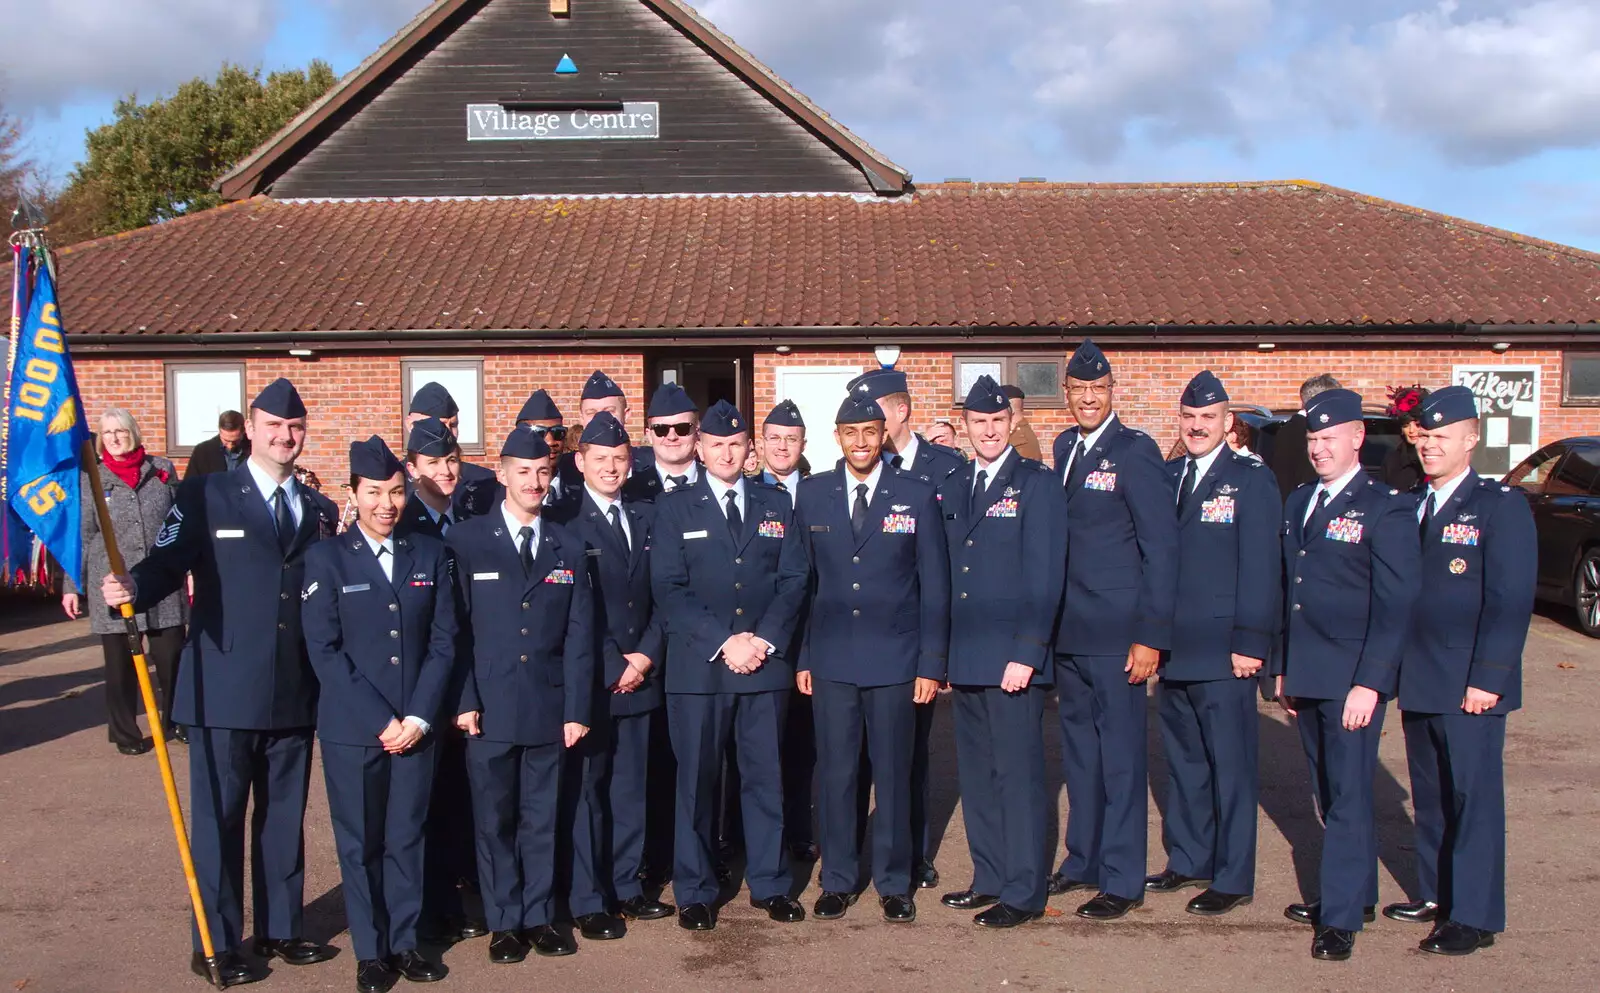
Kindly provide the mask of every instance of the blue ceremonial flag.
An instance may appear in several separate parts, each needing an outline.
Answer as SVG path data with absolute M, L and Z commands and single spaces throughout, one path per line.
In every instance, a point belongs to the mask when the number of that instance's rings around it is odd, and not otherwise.
M 80 478 L 81 453 L 88 435 L 52 281 L 47 266 L 41 264 L 13 354 L 7 415 L 7 489 L 12 509 L 39 538 L 79 588 L 83 589 Z

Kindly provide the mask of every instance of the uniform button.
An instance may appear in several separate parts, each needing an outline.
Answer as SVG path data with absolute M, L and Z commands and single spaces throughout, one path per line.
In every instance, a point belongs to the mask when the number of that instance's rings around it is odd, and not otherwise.
M 734 585 L 735 590 L 742 590 L 742 583 L 736 581 Z M 628 606 L 632 606 L 631 602 Z
M 290 568 L 290 565 L 286 562 L 283 566 L 283 570 L 287 572 Z
M 629 601 L 627 602 L 627 606 L 628 608 L 632 608 L 635 606 L 634 601 Z
M 1301 550 L 1296 554 L 1300 557 L 1305 557 L 1307 551 Z
M 741 606 L 740 608 L 736 608 L 735 614 L 741 617 L 744 613 L 744 610 Z
M 859 564 L 860 560 L 859 556 L 852 556 L 852 564 Z
M 528 657 L 526 655 L 522 655 L 518 658 L 520 662 L 525 663 L 528 661 Z
M 966 547 L 973 547 L 974 543 L 973 539 L 967 539 L 965 542 Z
M 391 612 L 398 611 L 398 604 L 394 603 L 389 603 L 388 607 Z
M 736 565 L 742 565 L 742 557 L 737 557 L 734 561 Z
M 961 570 L 964 574 L 970 572 L 970 566 L 963 565 Z
M 1303 577 L 1296 576 L 1295 581 L 1297 585 L 1303 582 Z
M 527 636 L 529 632 L 527 628 L 521 628 L 519 631 L 520 635 Z
M 521 602 L 521 609 L 525 610 L 530 608 L 530 602 Z
M 278 630 L 287 630 L 287 623 L 278 623 Z
M 627 634 L 632 634 L 636 632 L 636 628 L 630 626 L 627 630 Z
M 1296 602 L 1293 606 L 1294 611 L 1299 611 L 1302 609 L 1302 605 Z
M 852 583 L 852 590 L 859 591 L 861 587 L 859 583 Z
M 391 639 L 396 639 L 400 636 L 398 630 L 392 630 L 388 633 Z
M 391 657 L 389 661 L 393 665 L 399 665 L 400 661 L 399 657 Z
M 861 613 L 859 609 L 852 609 L 852 616 L 859 617 Z
M 288 601 L 289 597 L 289 594 L 285 592 L 286 593 L 280 593 L 280 600 Z
M 961 592 L 959 598 L 962 599 L 968 599 L 968 592 Z

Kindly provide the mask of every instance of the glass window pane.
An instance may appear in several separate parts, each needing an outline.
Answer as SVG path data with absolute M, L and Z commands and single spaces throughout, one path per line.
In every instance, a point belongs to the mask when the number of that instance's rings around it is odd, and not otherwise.
M 1004 364 L 1001 360 L 979 359 L 959 359 L 955 361 L 956 371 L 956 402 L 963 402 L 973 385 L 980 376 L 989 375 L 998 382 L 1004 382 Z
M 243 396 L 244 367 L 197 366 L 193 367 L 175 366 L 170 369 L 172 421 L 169 425 L 169 445 L 176 448 L 189 448 L 217 435 L 219 414 L 230 410 L 243 412 L 245 408 Z
M 1038 397 L 1054 399 L 1058 395 L 1060 380 L 1060 364 L 1055 361 L 1016 361 L 1014 385 L 1020 387 L 1027 398 Z
M 1538 452 L 1512 471 L 1506 479 L 1507 484 L 1519 486 L 1530 494 L 1542 493 L 1548 473 L 1556 466 L 1556 460 L 1567 451 L 1565 446 L 1556 444 Z
M 1571 455 L 1561 463 L 1546 489 L 1547 494 L 1560 495 L 1589 495 L 1600 476 L 1600 461 L 1593 449 L 1574 449 Z
M 1570 356 L 1566 357 L 1567 369 L 1567 395 L 1568 399 L 1600 400 L 1600 356 Z

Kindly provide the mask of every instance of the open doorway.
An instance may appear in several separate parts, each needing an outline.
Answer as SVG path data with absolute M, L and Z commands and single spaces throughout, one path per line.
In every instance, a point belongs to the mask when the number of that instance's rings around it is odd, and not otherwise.
M 682 386 L 701 411 L 720 400 L 725 400 L 738 408 L 748 419 L 753 417 L 753 350 L 717 350 L 676 349 L 646 356 L 646 398 L 663 382 L 675 382 Z

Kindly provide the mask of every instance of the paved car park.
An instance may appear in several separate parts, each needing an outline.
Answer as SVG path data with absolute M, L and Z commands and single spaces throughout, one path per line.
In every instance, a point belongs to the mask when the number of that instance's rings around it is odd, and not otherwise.
M 1202 920 L 1183 913 L 1184 896 L 1154 898 L 1124 921 L 1098 926 L 1071 916 L 1076 895 L 1055 898 L 1046 920 L 1005 933 L 979 932 L 967 915 L 939 907 L 936 890 L 918 899 L 920 920 L 911 926 L 884 925 L 867 899 L 841 921 L 778 925 L 748 907 L 743 893 L 726 906 L 716 932 L 690 935 L 668 921 L 639 924 L 619 942 L 588 943 L 572 958 L 491 967 L 482 939 L 449 949 L 443 990 L 694 991 L 740 987 L 854 990 L 1374 990 L 1592 990 L 1600 964 L 1590 916 L 1600 874 L 1593 855 L 1600 805 L 1600 742 L 1593 702 L 1600 697 L 1600 643 L 1575 632 L 1569 612 L 1541 607 L 1526 652 L 1526 709 L 1511 718 L 1507 749 L 1510 930 L 1494 948 L 1461 960 L 1425 956 L 1413 947 L 1427 930 L 1381 919 L 1360 937 L 1352 962 L 1318 963 L 1309 958 L 1310 932 L 1283 919 L 1282 906 L 1299 898 L 1298 879 L 1313 877 L 1319 839 L 1298 740 L 1274 705 L 1262 704 L 1261 860 L 1255 903 L 1222 919 Z M 83 623 L 65 622 L 52 602 L 0 600 L 0 989 L 69 993 L 203 989 L 188 972 L 189 912 L 153 756 L 121 757 L 104 739 L 100 648 Z M 344 949 L 333 962 L 301 969 L 276 966 L 261 991 L 349 990 L 353 977 L 328 814 L 318 770 L 306 822 L 308 934 Z M 1384 737 L 1377 789 L 1383 901 L 1398 899 L 1414 874 L 1403 747 L 1396 720 Z M 936 860 L 950 889 L 966 885 L 970 869 L 955 791 L 949 712 L 942 708 L 935 738 L 935 824 L 947 823 Z M 1151 803 L 1151 869 L 1161 866 L 1158 804 Z M 1053 776 L 1058 755 L 1051 712 L 1046 743 Z M 1164 775 L 1157 741 L 1152 741 L 1152 782 Z M 811 884 L 799 898 L 809 907 L 818 890 Z M 174 745 L 182 784 L 187 757 Z

